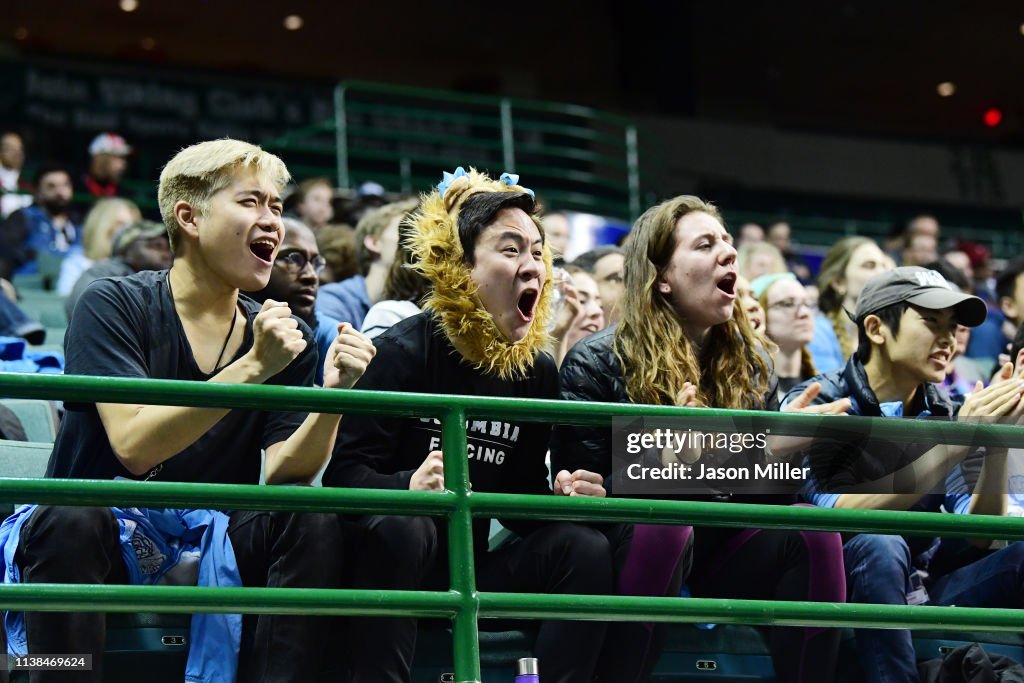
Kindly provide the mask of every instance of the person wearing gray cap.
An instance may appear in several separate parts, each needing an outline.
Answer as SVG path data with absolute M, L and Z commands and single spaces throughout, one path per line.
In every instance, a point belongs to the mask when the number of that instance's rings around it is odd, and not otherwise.
M 935 383 L 943 380 L 956 351 L 955 331 L 958 324 L 974 328 L 986 320 L 986 306 L 980 298 L 956 291 L 938 272 L 919 267 L 901 267 L 868 280 L 851 315 L 858 328 L 858 347 L 844 368 L 825 373 L 790 391 L 783 403 L 796 397 L 809 383 L 820 382 L 822 389 L 816 402 L 850 398 L 850 414 L 874 417 L 931 417 L 939 419 L 1020 418 L 1024 411 L 1022 368 L 1004 367 L 991 386 L 983 389 L 981 383 L 962 401 L 948 397 Z M 811 467 L 806 499 L 819 507 L 902 510 L 997 515 L 1006 514 L 1007 450 L 928 443 L 895 443 L 871 436 L 866 428 L 850 432 L 864 434 L 843 439 L 816 439 L 805 452 L 805 464 Z M 972 549 L 967 562 L 958 541 L 858 533 L 843 544 L 849 602 L 881 604 L 929 604 L 1008 608 L 1024 604 L 1024 588 L 1019 580 L 1024 562 L 1024 543 L 1014 543 L 996 553 Z M 868 681 L 919 681 L 910 630 L 859 630 L 855 633 Z
M 106 277 L 118 277 L 149 270 L 162 270 L 170 268 L 173 257 L 168 241 L 166 229 L 162 224 L 151 221 L 141 220 L 120 229 L 113 237 L 111 258 L 100 261 L 85 271 L 75 283 L 64 303 L 68 321 L 72 316 L 75 305 L 88 286 L 95 280 Z

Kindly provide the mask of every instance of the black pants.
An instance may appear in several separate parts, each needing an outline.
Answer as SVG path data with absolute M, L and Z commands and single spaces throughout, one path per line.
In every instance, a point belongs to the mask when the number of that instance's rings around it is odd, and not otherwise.
M 841 538 L 838 533 L 818 531 L 699 528 L 694 530 L 695 538 L 693 569 L 688 582 L 695 597 L 824 602 L 846 602 L 846 590 Z M 770 640 L 777 681 L 781 683 L 803 683 L 807 681 L 832 680 L 838 653 L 839 629 L 813 627 L 772 627 Z
M 569 522 L 553 522 L 493 552 L 476 554 L 476 584 L 479 591 L 609 595 L 614 592 L 613 551 L 606 535 L 595 529 Z M 384 588 L 418 590 L 446 590 L 449 585 L 448 563 L 439 546 L 435 520 L 423 517 L 368 516 L 353 523 L 345 546 L 351 549 L 354 588 Z M 355 683 L 409 682 L 416 639 L 416 619 L 375 618 L 348 620 L 343 638 L 349 649 L 349 679 Z M 591 681 L 607 626 L 603 621 L 542 621 L 533 653 L 539 659 L 544 683 Z
M 255 587 L 337 587 L 341 572 L 341 535 L 338 517 L 334 514 L 245 512 L 231 512 L 228 532 L 244 586 Z M 43 506 L 37 509 L 23 527 L 16 559 L 21 569 L 23 583 L 84 583 L 107 584 L 127 583 L 127 575 L 121 556 L 117 521 L 109 508 Z M 327 644 L 328 619 L 301 616 L 244 615 L 238 681 L 321 681 L 321 659 Z M 93 654 L 93 671 L 71 674 L 64 672 L 33 672 L 30 681 L 103 681 L 102 661 L 105 639 L 105 615 L 101 613 L 71 613 L 45 612 L 25 614 L 30 654 Z

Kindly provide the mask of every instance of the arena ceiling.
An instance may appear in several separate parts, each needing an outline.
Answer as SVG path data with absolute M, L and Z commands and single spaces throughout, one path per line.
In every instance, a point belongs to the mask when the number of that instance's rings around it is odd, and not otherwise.
M 583 103 L 625 113 L 693 116 L 841 133 L 972 141 L 1019 145 L 1024 137 L 1024 3 L 999 0 L 974 3 L 939 0 L 928 2 L 674 2 L 598 0 L 591 2 L 396 2 L 388 3 L 269 0 L 8 0 L 0 17 L 0 58 L 23 60 L 56 55 L 322 81 L 360 79 Z M 994 128 L 982 123 L 989 109 L 998 109 L 1002 118 Z M 939 96 L 940 83 L 952 83 L 953 95 Z

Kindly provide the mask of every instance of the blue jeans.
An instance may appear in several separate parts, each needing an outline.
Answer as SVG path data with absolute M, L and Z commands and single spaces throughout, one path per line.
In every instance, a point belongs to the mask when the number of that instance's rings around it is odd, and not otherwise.
M 1024 608 L 1024 542 L 1016 542 L 1003 549 L 936 579 L 929 588 L 930 604 L 982 607 Z M 903 537 L 871 534 L 861 534 L 844 543 L 844 558 L 848 580 L 849 602 L 875 604 L 906 604 L 906 593 L 912 567 L 909 547 Z M 918 683 L 916 659 L 909 629 L 857 629 L 856 634 L 857 645 L 868 680 L 872 683 Z

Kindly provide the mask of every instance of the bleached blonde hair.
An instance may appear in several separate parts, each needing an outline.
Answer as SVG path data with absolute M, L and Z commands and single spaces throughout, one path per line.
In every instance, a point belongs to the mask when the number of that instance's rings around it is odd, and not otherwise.
M 199 143 L 185 148 L 173 157 L 162 170 L 159 181 L 158 201 L 162 218 L 167 229 L 171 248 L 176 251 L 178 247 L 179 227 L 174 212 L 174 205 L 181 200 L 187 202 L 201 215 L 207 211 L 210 198 L 230 184 L 232 178 L 239 169 L 253 170 L 262 179 L 270 182 L 281 192 L 291 178 L 286 166 L 280 158 L 247 142 L 226 138 Z

